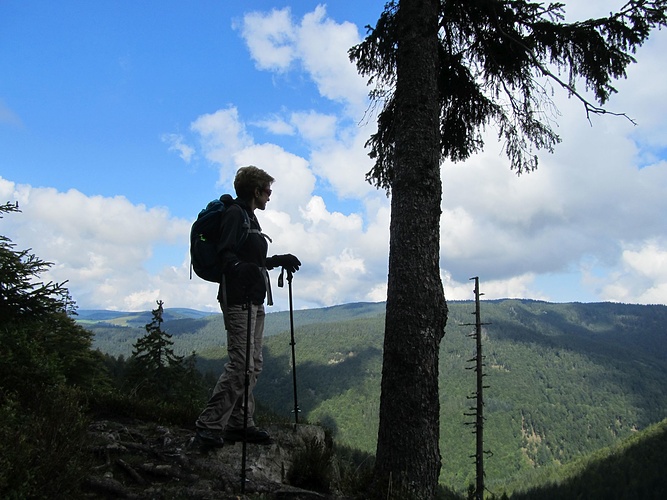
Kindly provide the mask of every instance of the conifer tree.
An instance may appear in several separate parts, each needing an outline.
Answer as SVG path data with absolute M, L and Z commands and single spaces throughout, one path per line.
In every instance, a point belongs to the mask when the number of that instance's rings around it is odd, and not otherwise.
M 88 422 L 82 411 L 82 388 L 87 394 L 109 383 L 98 353 L 91 350 L 92 334 L 77 324 L 72 317 L 75 306 L 64 283 L 43 282 L 41 275 L 52 266 L 27 250 L 17 250 L 9 237 L 0 236 L 0 498 L 77 498 L 77 487 L 81 474 L 82 446 Z M 16 204 L 7 203 L 0 206 L 0 220 L 3 214 L 20 211 Z
M 44 372 L 44 380 L 53 385 L 62 382 L 88 389 L 108 382 L 102 368 L 101 357 L 92 350 L 92 333 L 76 323 L 72 316 L 76 314 L 76 306 L 65 283 L 44 282 L 41 277 L 52 265 L 38 257 L 29 250 L 17 250 L 13 242 L 6 236 L 0 234 L 0 353 L 5 353 L 2 372 L 14 382 L 13 388 L 26 387 L 26 394 L 35 393 L 31 386 Z M 39 361 L 40 369 L 31 372 L 27 367 L 34 365 L 30 358 L 34 356 L 43 356 L 52 360 L 47 363 Z M 4 213 L 21 212 L 16 204 L 6 203 L 0 206 L 0 220 Z M 18 374 L 30 372 L 31 376 L 24 378 Z M 15 360 L 19 366 L 13 366 L 9 359 Z
M 15 246 L 8 237 L 0 234 L 0 320 L 9 324 L 20 321 L 31 320 L 39 320 L 54 313 L 73 311 L 73 302 L 64 283 L 43 282 L 39 280 L 40 276 L 51 267 L 51 263 L 42 260 L 32 253 L 30 249 L 22 250 L 16 250 Z M 4 213 L 20 212 L 18 204 L 6 203 L 0 206 L 0 219 Z
M 127 377 L 127 381 L 130 385 L 131 392 L 139 396 L 167 398 L 173 395 L 178 381 L 182 379 L 185 372 L 183 364 L 183 357 L 174 354 L 172 336 L 162 329 L 163 317 L 163 301 L 158 300 L 156 309 L 152 310 L 152 321 L 145 325 L 146 334 L 135 342 Z
M 383 105 L 376 132 L 367 143 L 375 163 L 366 179 L 391 193 L 390 251 L 380 412 L 374 492 L 385 499 L 391 491 L 397 498 L 434 498 L 440 468 L 439 433 L 438 352 L 448 314 L 439 269 L 441 193 L 440 163 L 444 160 L 463 161 L 484 147 L 483 129 L 495 125 L 512 168 L 521 173 L 537 168 L 537 150 L 551 151 L 560 139 L 554 131 L 551 92 L 561 87 L 572 98 L 580 100 L 587 115 L 608 113 L 603 107 L 614 91 L 613 79 L 623 78 L 637 48 L 646 41 L 652 29 L 666 25 L 667 0 L 631 0 L 617 12 L 601 18 L 565 23 L 563 3 L 540 3 L 523 0 L 391 0 L 363 42 L 350 49 L 350 57 L 374 87 L 370 97 Z M 590 101 L 578 86 L 582 83 L 592 94 Z

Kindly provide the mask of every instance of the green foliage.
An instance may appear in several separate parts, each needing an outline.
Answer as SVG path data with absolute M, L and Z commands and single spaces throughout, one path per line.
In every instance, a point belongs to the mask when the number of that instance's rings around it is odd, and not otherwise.
M 488 487 L 492 489 L 516 476 L 550 465 L 564 464 L 617 441 L 663 418 L 667 397 L 662 389 L 667 382 L 667 370 L 663 364 L 667 351 L 663 326 L 667 319 L 665 306 L 640 306 L 617 304 L 553 304 L 531 301 L 482 301 L 482 320 L 489 323 L 483 333 L 487 377 L 485 447 L 494 453 L 486 459 Z M 296 313 L 296 346 L 299 401 L 304 418 L 331 428 L 338 443 L 374 453 L 377 435 L 383 318 L 378 316 L 326 324 L 302 324 Z M 443 452 L 442 482 L 461 490 L 474 479 L 474 437 L 463 423 L 476 382 L 466 367 L 475 347 L 468 335 L 472 327 L 460 326 L 470 322 L 473 302 L 450 302 L 450 323 L 441 349 L 441 448 Z M 264 374 L 255 391 L 259 399 L 276 411 L 289 416 L 292 406 L 291 377 L 288 332 L 266 339 Z
M 73 311 L 74 305 L 63 283 L 44 283 L 38 281 L 41 274 L 50 268 L 51 264 L 40 259 L 28 250 L 16 250 L 14 244 L 5 235 L 0 235 L 0 318 L 9 324 L 20 321 L 39 321 L 55 313 Z M 0 206 L 0 219 L 4 213 L 18 212 L 18 205 L 7 203 Z
M 90 405 L 97 414 L 107 414 L 189 425 L 194 422 L 207 396 L 203 378 L 197 368 L 197 359 L 194 352 L 187 358 L 174 354 L 172 336 L 163 329 L 163 302 L 158 300 L 158 307 L 152 311 L 152 319 L 145 327 L 145 335 L 135 341 L 132 356 L 126 361 L 121 355 L 118 359 L 108 355 L 103 359 L 109 372 L 113 374 L 115 387 L 108 391 L 96 394 Z
M 83 409 L 87 396 L 94 391 L 109 387 L 101 356 L 91 350 L 91 334 L 72 319 L 75 307 L 64 284 L 43 283 L 39 277 L 51 266 L 26 250 L 18 251 L 7 237 L 0 235 L 0 360 L 0 485 L 0 495 L 4 498 L 63 498 L 76 496 L 81 476 L 83 453 L 82 448 L 88 421 Z M 0 205 L 0 214 L 19 211 L 15 204 Z
M 315 437 L 306 440 L 304 448 L 293 456 L 293 462 L 286 475 L 288 483 L 294 486 L 323 493 L 330 493 L 335 477 L 333 477 L 334 467 L 334 455 L 332 446 L 322 442 Z
M 134 395 L 140 397 L 154 396 L 160 399 L 173 400 L 179 389 L 178 384 L 184 375 L 183 357 L 176 355 L 173 350 L 173 342 L 170 335 L 162 329 L 163 301 L 157 301 L 158 307 L 152 311 L 153 318 L 150 323 L 145 325 L 146 334 L 135 342 L 132 356 L 129 361 L 125 377 L 126 388 Z
M 664 327 L 667 322 L 667 307 L 618 304 L 553 304 L 537 301 L 501 300 L 482 302 L 483 338 L 488 388 L 485 392 L 485 448 L 494 454 L 485 459 L 487 488 L 494 492 L 515 491 L 517 483 L 523 489 L 562 479 L 566 466 L 631 436 L 664 418 L 667 398 L 663 388 L 667 383 L 667 343 Z M 301 421 L 319 422 L 331 429 L 337 448 L 358 449 L 359 461 L 350 460 L 347 472 L 351 482 L 358 465 L 372 462 L 377 437 L 384 303 L 347 305 L 307 311 L 294 311 L 298 391 Z M 449 302 L 450 321 L 440 352 L 442 483 L 462 492 L 474 479 L 474 439 L 463 415 L 471 404 L 467 398 L 475 389 L 474 377 L 466 368 L 475 348 L 469 334 L 474 302 Z M 267 314 L 264 372 L 255 392 L 263 407 L 273 410 L 285 422 L 293 421 L 293 404 L 289 320 L 286 312 Z M 224 362 L 225 350 L 218 347 L 224 330 L 218 330 L 208 351 L 202 343 L 197 365 L 216 374 L 209 385 L 215 382 Z M 175 343 L 187 353 L 187 339 L 202 339 L 196 330 L 174 336 Z M 141 411 L 145 418 L 158 418 L 159 407 L 145 403 Z M 131 411 L 132 401 L 116 401 Z M 367 472 L 364 465 L 359 469 L 360 483 Z M 207 318 L 216 326 L 220 314 Z M 338 465 L 342 472 L 348 462 L 344 459 Z M 175 320 L 163 323 L 171 331 Z M 268 412 L 260 408 L 259 418 Z
M 190 427 L 196 419 L 207 398 L 206 382 L 195 366 L 196 358 L 194 353 L 183 361 L 183 367 L 179 369 L 180 377 L 173 380 L 174 386 L 168 391 L 169 397 L 161 393 L 144 390 L 140 393 L 124 390 L 127 385 L 126 376 L 129 370 L 130 362 L 121 357 L 117 358 L 108 355 L 104 355 L 104 362 L 111 377 L 112 384 L 89 395 L 87 402 L 89 411 L 98 417 L 107 418 L 130 418 L 156 422 L 163 424 L 175 424 Z
M 76 496 L 84 465 L 85 450 L 84 446 L 88 422 L 81 408 L 81 394 L 69 387 L 62 385 L 35 387 L 31 399 L 25 394 L 18 396 L 4 394 L 0 401 L 0 493 L 3 498 L 67 498 Z
M 633 54 L 647 39 L 652 29 L 667 24 L 667 2 L 663 0 L 630 1 L 617 12 L 606 17 L 578 22 L 564 23 L 564 3 L 546 4 L 521 0 L 502 1 L 494 0 L 447 0 L 440 2 L 439 24 L 440 30 L 438 98 L 440 107 L 440 155 L 444 159 L 461 162 L 484 147 L 482 133 L 487 125 L 495 124 L 512 168 L 519 173 L 537 168 L 536 150 L 552 151 L 560 139 L 553 129 L 555 114 L 552 98 L 553 86 L 560 87 L 581 101 L 588 115 L 608 112 L 587 99 L 577 86 L 580 81 L 599 104 L 604 105 L 615 91 L 613 79 L 625 78 L 627 66 L 634 61 Z M 389 190 L 393 180 L 394 155 L 396 63 L 400 24 L 397 20 L 400 2 L 390 0 L 374 28 L 369 27 L 366 40 L 349 50 L 350 58 L 375 87 L 370 94 L 371 98 L 384 106 L 378 117 L 378 130 L 368 141 L 375 164 L 366 178 L 377 186 Z
M 152 318 L 148 312 L 79 311 L 78 322 L 94 333 L 93 347 L 115 357 L 129 358 L 132 354 L 134 343 L 145 334 L 145 324 Z M 220 313 L 208 314 L 197 311 L 166 308 L 164 312 L 164 327 L 172 336 L 174 352 L 178 355 L 186 355 L 194 351 L 203 355 L 204 351 L 220 346 L 225 346 L 226 340 L 223 317 Z M 372 303 L 356 303 L 317 309 L 296 311 L 299 324 L 328 324 L 355 318 L 376 317 L 384 315 L 384 304 Z M 271 322 L 265 325 L 264 337 L 270 337 L 289 329 L 289 311 L 270 313 Z M 220 357 L 216 354 L 209 357 Z
M 528 488 L 520 484 L 511 496 L 513 500 L 576 498 L 603 499 L 614 498 L 664 498 L 667 494 L 667 483 L 664 478 L 664 465 L 667 461 L 667 419 L 639 433 L 634 435 L 611 447 L 602 449 L 566 465 L 559 471 L 545 471 L 540 474 L 539 482 L 541 486 Z
M 616 304 L 551 304 L 527 301 L 484 302 L 482 308 L 484 321 L 491 323 L 484 331 L 487 382 L 491 387 L 485 391 L 485 444 L 494 454 L 486 460 L 487 487 L 492 488 L 517 474 L 549 465 L 566 463 L 619 440 L 663 418 L 667 400 L 661 388 L 666 381 L 667 371 L 660 360 L 666 353 L 663 329 L 657 325 L 667 320 L 667 308 L 660 306 L 636 306 Z M 454 346 L 464 333 L 456 327 L 448 332 L 443 360 L 447 360 L 441 374 L 442 422 L 453 422 L 463 405 L 458 387 L 462 385 L 473 391 L 472 380 L 464 380 L 458 375 L 470 355 Z M 444 424 L 442 437 L 451 458 L 461 453 L 460 427 Z M 445 465 L 443 476 L 456 474 L 458 484 L 472 481 L 472 469 L 450 459 L 451 469 Z
M 127 418 L 153 422 L 165 425 L 177 425 L 189 428 L 193 425 L 205 402 L 205 398 L 197 395 L 202 394 L 201 389 L 197 392 L 193 392 L 192 397 L 182 400 L 165 401 L 151 396 L 140 398 L 114 388 L 105 391 L 94 393 L 88 400 L 89 412 L 100 418 L 116 418 L 120 419 Z
M 338 469 L 340 490 L 357 498 L 361 498 L 371 487 L 373 469 L 375 461 L 373 454 L 364 452 L 352 447 L 335 443 L 334 452 L 336 469 Z

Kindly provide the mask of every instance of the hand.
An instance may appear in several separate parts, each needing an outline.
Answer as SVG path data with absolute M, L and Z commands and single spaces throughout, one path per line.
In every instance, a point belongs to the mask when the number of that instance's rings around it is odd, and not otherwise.
M 275 255 L 267 259 L 267 266 L 273 267 L 282 267 L 290 273 L 293 273 L 297 271 L 301 265 L 301 263 L 297 257 L 291 254 L 284 254 L 282 255 Z

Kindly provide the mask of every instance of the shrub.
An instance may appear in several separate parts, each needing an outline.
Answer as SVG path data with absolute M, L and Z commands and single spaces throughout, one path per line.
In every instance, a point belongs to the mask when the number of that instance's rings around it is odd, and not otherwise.
M 88 423 L 80 407 L 81 395 L 74 389 L 62 386 L 38 388 L 32 400 L 19 402 L 12 396 L 3 398 L 0 407 L 0 497 L 5 498 L 69 498 L 77 496 L 84 465 L 84 445 Z

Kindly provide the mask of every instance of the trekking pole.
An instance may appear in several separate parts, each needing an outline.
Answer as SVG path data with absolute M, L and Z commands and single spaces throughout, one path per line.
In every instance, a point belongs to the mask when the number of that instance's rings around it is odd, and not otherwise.
M 248 298 L 247 305 L 248 312 L 247 321 L 247 335 L 245 361 L 244 399 L 244 410 L 243 433 L 241 476 L 241 491 L 243 495 L 245 493 L 246 475 L 247 440 L 248 412 L 249 395 L 250 373 L 250 359 L 251 337 L 252 315 L 252 303 Z
M 298 415 L 300 411 L 298 404 L 297 393 L 296 363 L 295 356 L 295 349 L 294 326 L 293 313 L 292 282 L 293 274 L 288 268 L 287 272 L 288 290 L 289 299 L 290 327 L 291 340 L 290 344 L 291 348 L 293 383 L 294 407 L 293 411 L 295 416 L 295 431 L 298 425 Z M 283 266 L 278 284 L 280 288 L 283 286 L 283 273 L 285 269 Z

